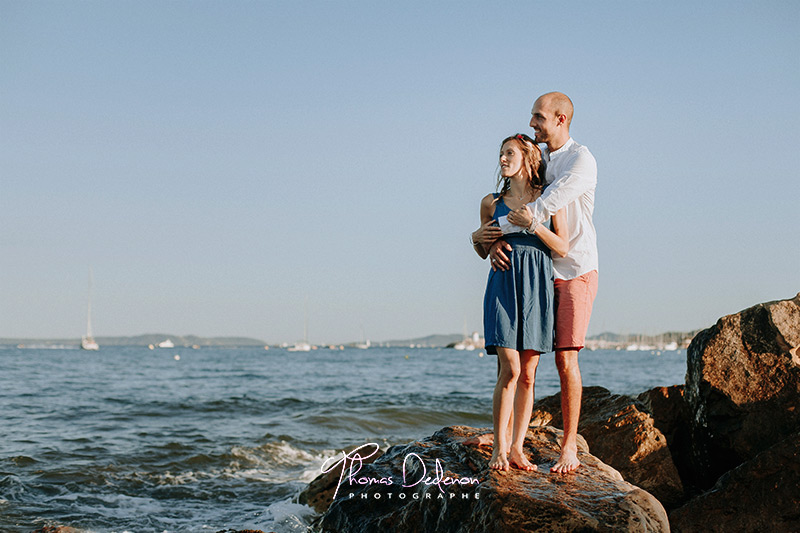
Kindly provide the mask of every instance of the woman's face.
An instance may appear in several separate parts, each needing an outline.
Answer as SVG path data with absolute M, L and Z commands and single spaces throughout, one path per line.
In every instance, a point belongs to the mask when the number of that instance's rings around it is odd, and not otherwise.
M 523 155 L 516 141 L 510 140 L 503 144 L 501 151 L 499 160 L 501 176 L 506 177 L 510 177 L 515 176 L 520 173 L 523 163 Z

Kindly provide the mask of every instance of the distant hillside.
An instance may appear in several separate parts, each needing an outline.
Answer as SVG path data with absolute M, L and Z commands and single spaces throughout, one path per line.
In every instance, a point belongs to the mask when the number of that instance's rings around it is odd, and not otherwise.
M 141 346 L 156 345 L 168 339 L 176 346 L 218 346 L 233 347 L 264 346 L 268 344 L 263 340 L 245 337 L 201 337 L 193 335 L 177 335 L 161 333 L 121 337 L 99 337 L 95 339 L 100 346 Z M 622 345 L 633 342 L 651 344 L 661 344 L 673 342 L 686 344 L 699 330 L 689 332 L 667 332 L 656 335 L 624 334 L 606 332 L 586 338 L 597 343 Z M 372 342 L 374 346 L 401 347 L 445 347 L 463 339 L 463 334 L 435 334 L 411 339 Z M 34 339 L 6 338 L 0 340 L 0 345 L 16 346 L 23 345 L 30 347 L 37 346 L 80 346 L 80 338 L 64 339 Z
M 639 341 L 649 343 L 653 343 L 657 341 L 662 341 L 665 343 L 674 342 L 680 342 L 687 338 L 692 338 L 701 330 L 695 330 L 688 332 L 665 332 L 654 335 L 632 334 L 621 334 L 610 332 L 605 332 L 595 335 L 587 337 L 587 340 L 602 341 L 613 343 L 622 343 L 632 341 Z
M 412 339 L 402 340 L 393 340 L 376 343 L 382 346 L 390 346 L 407 347 L 413 345 L 417 347 L 445 347 L 450 344 L 457 342 L 463 339 L 463 334 L 451 334 L 447 335 L 443 334 L 434 334 L 429 336 Z
M 208 338 L 191 335 L 184 336 L 156 333 L 125 337 L 96 337 L 95 339 L 100 346 L 147 346 L 151 344 L 156 345 L 168 339 L 172 341 L 175 346 L 262 346 L 266 345 L 265 341 L 257 339 L 242 337 L 216 337 Z M 52 346 L 80 346 L 80 339 L 0 339 L 0 345 L 24 345 L 29 346 L 33 345 Z

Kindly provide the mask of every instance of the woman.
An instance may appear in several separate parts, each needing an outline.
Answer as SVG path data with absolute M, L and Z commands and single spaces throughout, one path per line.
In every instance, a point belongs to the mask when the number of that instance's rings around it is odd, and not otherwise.
M 512 248 L 509 259 L 510 267 L 507 271 L 490 271 L 484 301 L 484 327 L 487 353 L 496 353 L 499 361 L 498 379 L 493 396 L 494 443 L 490 467 L 497 470 L 508 470 L 510 466 L 529 471 L 537 469 L 523 454 L 523 446 L 531 416 L 535 375 L 540 353 L 553 350 L 553 276 L 551 250 L 562 256 L 566 255 L 569 245 L 565 214 L 562 209 L 552 219 L 552 230 L 540 224 L 531 231 L 504 234 L 496 225 L 498 219 L 538 198 L 544 187 L 544 180 L 540 175 L 541 153 L 535 142 L 527 135 L 517 134 L 502 141 L 499 163 L 498 193 L 490 194 L 483 198 L 480 209 L 481 227 L 471 237 L 477 253 L 485 260 L 492 242 L 502 235 Z M 508 432 L 512 410 L 514 414 L 512 431 Z

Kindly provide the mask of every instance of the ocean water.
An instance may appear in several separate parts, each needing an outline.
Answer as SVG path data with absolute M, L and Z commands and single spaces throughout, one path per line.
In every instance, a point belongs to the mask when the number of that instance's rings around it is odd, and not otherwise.
M 447 425 L 491 426 L 491 393 L 496 375 L 496 358 L 474 350 L 385 348 L 333 350 L 321 349 L 305 353 L 258 349 L 182 348 L 150 350 L 138 347 L 102 347 L 98 353 L 70 349 L 34 349 L 0 348 L 0 532 L 28 532 L 47 525 L 65 525 L 89 532 L 175 532 L 256 529 L 281 533 L 306 531 L 315 516 L 312 509 L 294 502 L 297 495 L 320 471 L 322 463 L 348 446 L 371 442 L 386 446 L 422 438 Z M 584 351 L 580 356 L 584 386 L 599 385 L 621 394 L 637 394 L 652 387 L 683 383 L 686 369 L 685 352 Z M 537 399 L 558 392 L 558 377 L 551 354 L 542 356 L 535 385 Z

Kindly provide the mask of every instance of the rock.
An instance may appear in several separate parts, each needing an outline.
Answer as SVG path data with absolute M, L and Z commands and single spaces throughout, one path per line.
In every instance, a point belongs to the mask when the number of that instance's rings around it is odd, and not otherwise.
M 706 533 L 713 532 L 726 533 L 732 531 L 747 533 L 765 532 L 776 533 L 800 531 L 800 448 L 800 431 L 792 435 L 721 477 L 710 491 L 698 497 L 670 514 L 670 523 L 674 531 L 684 533 L 701 532 Z
M 335 499 L 321 521 L 321 531 L 331 533 L 402 531 L 407 532 L 476 532 L 487 533 L 541 531 L 670 531 L 666 514 L 661 504 L 649 493 L 624 481 L 618 472 L 590 454 L 584 440 L 579 438 L 579 458 L 583 464 L 576 473 L 567 475 L 550 474 L 549 469 L 560 453 L 559 440 L 562 432 L 552 427 L 540 427 L 529 430 L 525 445 L 526 454 L 539 466 L 539 472 L 496 472 L 488 468 L 490 449 L 464 446 L 463 441 L 482 432 L 474 428 L 456 426 L 442 429 L 428 439 L 390 448 L 379 460 L 367 465 L 345 465 L 353 473 L 345 476 Z
M 336 468 L 317 476 L 309 485 L 306 489 L 299 494 L 298 499 L 298 503 L 310 506 L 316 510 L 320 514 L 325 512 L 328 508 L 338 487 L 341 469 Z M 368 464 L 373 462 L 380 457 L 383 453 L 378 446 L 361 445 L 363 446 L 354 446 L 347 448 L 342 452 L 346 455 L 351 455 L 355 450 L 363 458 L 359 461 L 363 464 Z
M 215 533 L 266 533 L 261 530 L 241 530 L 229 529 L 227 530 L 221 530 Z
M 653 417 L 654 424 L 667 438 L 668 442 L 683 428 L 685 428 L 690 418 L 689 413 L 684 397 L 684 385 L 675 385 L 668 387 L 657 387 L 639 394 L 636 399 L 646 408 L 648 413 Z
M 653 418 L 647 413 L 644 405 L 631 397 L 613 394 L 603 387 L 584 387 L 578 431 L 586 440 L 592 454 L 620 472 L 624 479 L 651 493 L 670 509 L 685 501 L 682 482 L 672 458 L 666 437 L 655 426 Z M 531 425 L 551 425 L 563 427 L 560 402 L 560 393 L 535 402 Z
M 735 314 L 720 318 L 715 325 L 697 334 L 687 350 L 687 378 L 685 396 L 691 412 L 693 455 L 701 486 L 707 489 L 724 473 L 756 455 L 800 428 L 800 293 L 793 299 L 760 304 Z
M 637 398 L 653 418 L 653 422 L 656 428 L 664 434 L 674 463 L 684 487 L 685 494 L 695 494 L 700 492 L 696 479 L 695 470 L 693 466 L 690 423 L 691 416 L 684 397 L 684 385 L 679 385 L 667 387 L 658 387 L 641 393 Z

